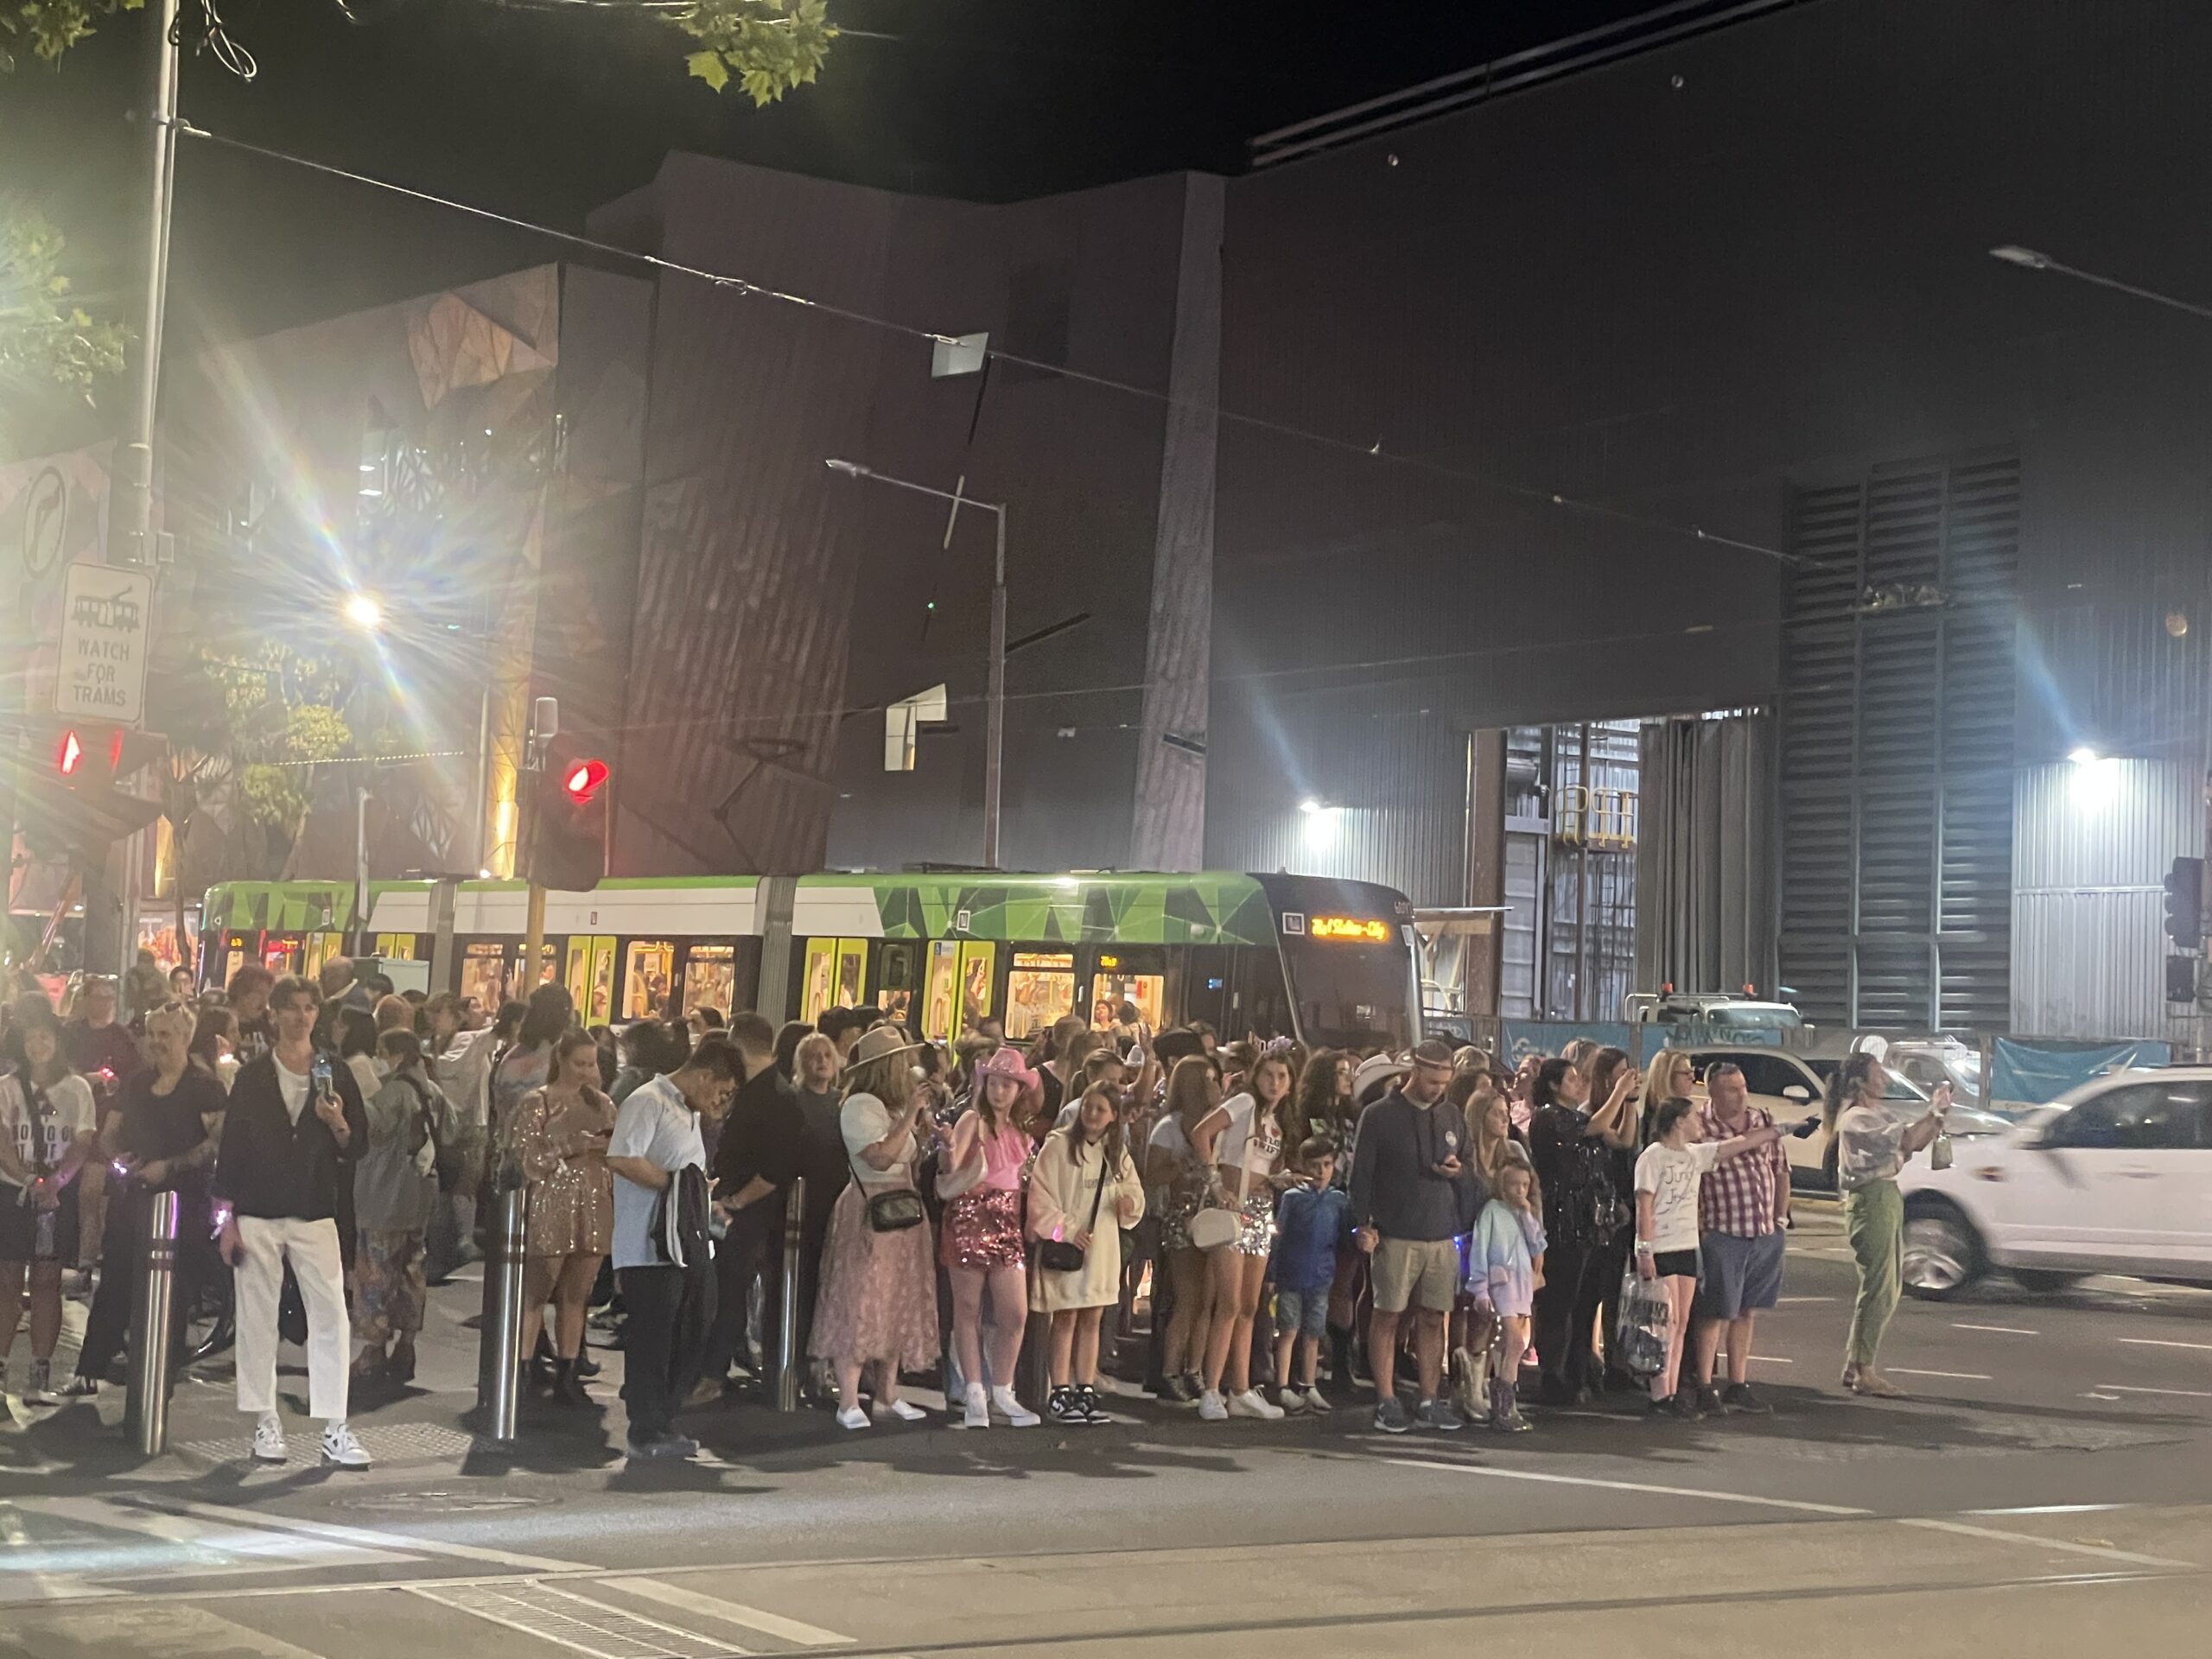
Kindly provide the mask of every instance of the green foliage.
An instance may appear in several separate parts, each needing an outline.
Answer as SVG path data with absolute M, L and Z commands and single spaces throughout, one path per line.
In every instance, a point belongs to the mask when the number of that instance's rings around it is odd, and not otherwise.
M 205 658 L 207 671 L 221 689 L 228 729 L 226 744 L 233 765 L 234 798 L 243 816 L 266 831 L 291 835 L 306 814 L 317 764 L 354 753 L 353 733 L 333 702 L 338 690 L 337 676 L 329 665 L 271 642 L 244 659 Z
M 703 48 L 687 54 L 689 72 L 719 92 L 734 81 L 759 106 L 780 99 L 786 92 L 814 81 L 836 33 L 826 17 L 826 0 L 696 0 L 671 21 Z
M 119 323 L 98 320 L 70 299 L 71 283 L 60 267 L 66 246 L 64 237 L 39 214 L 0 210 L 0 373 L 21 376 L 82 395 L 90 403 L 96 383 L 121 371 L 130 333 Z
M 814 81 L 836 32 L 826 19 L 826 0 L 696 0 L 671 21 L 701 48 L 686 54 L 689 72 L 718 92 L 734 83 L 759 106 L 780 99 L 786 92 Z M 0 73 L 12 70 L 22 55 L 51 62 L 92 32 L 99 20 L 118 10 L 139 10 L 145 0 L 0 0 Z
M 98 18 L 121 10 L 139 10 L 145 0 L 0 0 L 0 73 L 14 70 L 19 56 L 26 53 L 38 60 L 52 62 L 73 45 L 92 33 Z

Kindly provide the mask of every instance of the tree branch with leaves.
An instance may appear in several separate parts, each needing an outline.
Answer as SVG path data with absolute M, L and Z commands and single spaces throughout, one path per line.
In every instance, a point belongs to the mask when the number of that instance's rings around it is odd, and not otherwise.
M 71 282 L 61 268 L 67 241 L 41 214 L 0 210 L 0 374 L 21 377 L 81 396 L 90 403 L 98 381 L 121 372 L 130 332 L 120 323 L 97 319 L 71 299 Z

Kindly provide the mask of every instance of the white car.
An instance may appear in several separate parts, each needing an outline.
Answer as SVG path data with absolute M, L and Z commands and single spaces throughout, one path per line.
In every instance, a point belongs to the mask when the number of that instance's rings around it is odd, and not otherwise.
M 2055 1290 L 2089 1274 L 2105 1273 L 2212 1285 L 2212 1065 L 2118 1072 L 2082 1084 L 2050 1106 L 2034 1109 L 2003 1135 L 1954 1140 L 1954 1162 L 1948 1170 L 1934 1171 L 1924 1156 L 1909 1162 L 1898 1182 L 1905 1199 L 1904 1285 L 1914 1295 L 1939 1300 L 1955 1294 L 1991 1268 L 2004 1269 L 2031 1290 Z

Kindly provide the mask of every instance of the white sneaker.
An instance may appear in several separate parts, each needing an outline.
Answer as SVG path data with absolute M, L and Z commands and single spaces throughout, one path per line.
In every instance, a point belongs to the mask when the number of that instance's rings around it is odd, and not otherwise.
M 982 1429 L 989 1427 L 989 1397 L 983 1384 L 977 1382 L 969 1384 L 965 1391 L 963 1427 L 969 1429 Z
M 991 1402 L 1014 1428 L 1025 1428 L 1037 1427 L 1041 1421 L 1039 1415 L 1023 1406 L 1009 1387 L 1001 1385 L 992 1389 Z
M 1277 1402 L 1283 1415 L 1300 1414 L 1307 1408 L 1303 1395 L 1300 1390 L 1291 1388 L 1278 1389 Z
M 899 1421 L 906 1422 L 918 1422 L 925 1420 L 927 1412 L 900 1398 L 886 1402 L 876 1402 L 875 1409 L 879 1415 L 887 1413 Z
M 251 1457 L 255 1461 L 283 1464 L 289 1460 L 288 1444 L 280 1420 L 274 1412 L 260 1415 L 257 1422 L 252 1440 Z
M 347 1424 L 341 1421 L 327 1424 L 323 1433 L 321 1444 L 321 1459 L 326 1465 L 351 1468 L 369 1467 L 372 1459 L 355 1438 Z
M 1251 1418 L 1265 1421 L 1281 1421 L 1286 1414 L 1283 1409 L 1267 1402 L 1253 1389 L 1230 1395 L 1226 1403 L 1226 1414 L 1232 1417 Z
M 1303 1392 L 1302 1397 L 1306 1408 L 1311 1412 L 1325 1414 L 1332 1412 L 1334 1408 L 1331 1402 L 1321 1393 L 1317 1385 L 1308 1385 Z
M 856 1405 L 849 1408 L 841 1408 L 836 1414 L 836 1420 L 840 1427 L 851 1431 L 865 1430 L 872 1425 L 868 1413 Z
M 1230 1412 L 1222 1395 L 1217 1390 L 1208 1389 L 1202 1393 L 1198 1403 L 1198 1416 L 1202 1421 L 1223 1421 L 1228 1419 Z

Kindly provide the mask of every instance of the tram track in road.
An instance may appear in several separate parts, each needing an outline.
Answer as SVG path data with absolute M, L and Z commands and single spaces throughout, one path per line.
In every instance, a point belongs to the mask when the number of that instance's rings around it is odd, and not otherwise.
M 2060 1506 L 1966 1521 L 1938 1516 L 1824 1516 L 1627 1531 L 1338 1538 L 1295 1544 L 845 1557 L 794 1563 L 499 1573 L 178 1592 L 10 1607 L 9 1650 L 37 1659 L 102 1650 L 91 1638 L 127 1626 L 143 1659 L 220 1652 L 244 1659 L 376 1659 L 435 1619 L 444 1639 L 502 1659 L 715 1659 L 767 1654 L 818 1653 L 862 1659 L 1074 1651 L 1121 1655 L 1265 1651 L 1292 1658 L 1340 1653 L 1355 1631 L 1398 1654 L 1465 1652 L 1466 1628 L 1509 1618 L 1531 1634 L 1552 1627 L 1637 1630 L 1651 1620 L 1696 1619 L 1716 1631 L 1764 1631 L 1802 1621 L 1846 1628 L 1875 1605 L 1941 1610 L 1955 1636 L 2037 1606 L 2032 1592 L 2141 1595 L 2200 1604 L 2212 1563 L 2212 1508 L 2155 1511 Z M 2177 1540 L 2166 1554 L 2128 1548 L 2147 1535 Z M 2079 1536 L 2088 1524 L 2115 1538 Z

